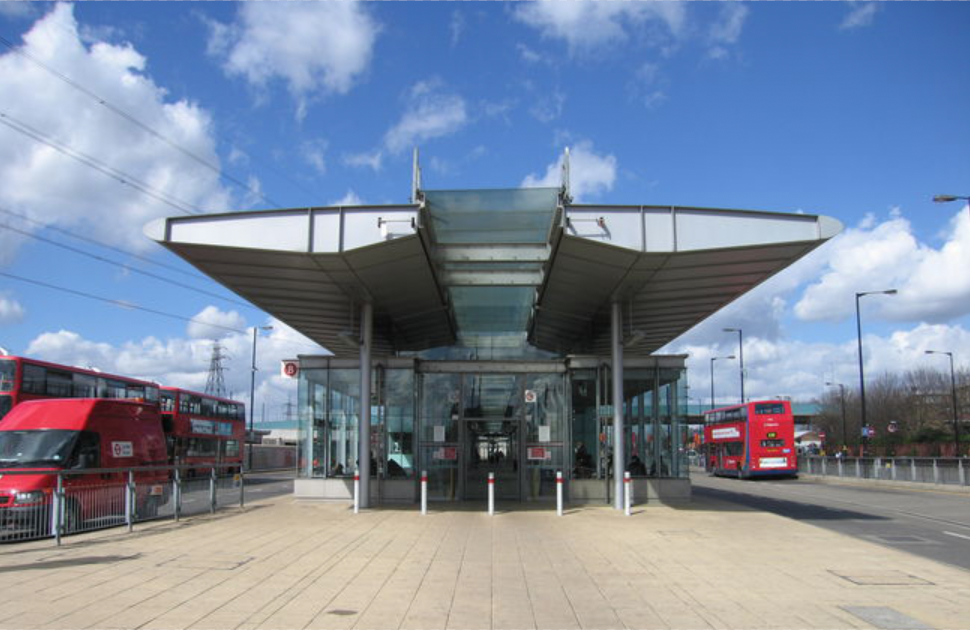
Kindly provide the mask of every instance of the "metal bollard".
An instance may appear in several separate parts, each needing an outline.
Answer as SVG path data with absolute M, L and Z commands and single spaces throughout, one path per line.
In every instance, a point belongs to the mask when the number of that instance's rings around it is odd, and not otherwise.
M 934 484 L 939 484 L 940 482 L 939 470 L 938 466 L 938 462 L 935 457 L 933 460 L 933 480 Z
M 420 490 L 421 494 L 421 514 L 426 516 L 427 512 L 427 483 L 428 479 L 427 475 L 427 471 L 423 470 L 421 472 L 420 484 L 421 484 Z
M 632 493 L 631 473 L 628 471 L 624 473 L 624 497 L 625 507 L 624 509 L 626 517 L 631 515 Z
M 237 472 L 240 491 L 239 499 L 240 509 L 244 507 L 245 503 L 244 486 L 245 488 L 244 479 L 244 473 L 240 467 L 238 474 Z
M 125 494 L 126 524 L 129 532 L 133 531 L 133 527 L 135 516 L 135 491 L 134 472 L 129 470 Z
M 563 516 L 563 477 L 561 471 L 557 471 L 556 476 L 557 509 L 557 516 Z
M 861 458 L 857 458 L 855 461 L 856 478 L 862 478 L 861 465 Z
M 54 534 L 57 546 L 61 546 L 63 503 L 63 497 L 64 493 L 63 484 L 63 475 L 58 472 L 56 484 L 56 488 L 52 496 L 51 529 Z
M 173 506 L 174 518 L 177 523 L 180 519 L 181 511 L 182 488 L 180 470 L 176 468 L 174 469 L 173 488 Z
M 843 462 L 841 457 L 838 461 L 838 474 L 839 478 L 842 478 L 844 474 L 843 469 Z
M 911 480 L 915 483 L 917 479 L 917 475 L 916 462 L 915 458 L 911 458 Z
M 354 514 L 359 513 L 360 502 L 359 498 L 360 486 L 360 473 L 358 468 L 354 474 L 353 499 L 353 510 Z
M 963 460 L 961 457 L 958 461 L 958 467 L 959 483 L 961 486 L 966 485 L 966 473 Z
M 494 485 L 495 481 L 494 476 L 494 472 L 489 472 L 487 484 L 488 484 L 488 513 L 490 516 L 494 515 Z
M 217 480 L 215 468 L 210 468 L 210 513 L 215 513 L 217 504 L 216 483 Z

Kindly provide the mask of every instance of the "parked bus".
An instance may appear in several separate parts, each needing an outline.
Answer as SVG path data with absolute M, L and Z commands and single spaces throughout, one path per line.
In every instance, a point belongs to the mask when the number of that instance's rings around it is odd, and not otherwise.
M 790 402 L 782 400 L 752 402 L 705 412 L 704 440 L 705 444 L 705 467 L 710 474 L 743 478 L 766 476 L 796 476 L 798 470 L 794 440 L 794 420 L 791 410 Z
M 159 396 L 160 410 L 167 439 L 170 463 L 189 467 L 185 473 L 191 477 L 197 472 L 193 465 L 206 466 L 213 464 L 233 464 L 226 472 L 236 473 L 242 468 L 242 452 L 245 439 L 245 405 L 240 402 L 176 388 L 162 387 Z
M 138 399 L 157 405 L 159 398 L 159 386 L 152 382 L 108 374 L 92 370 L 50 363 L 22 357 L 0 355 L 0 421 L 17 404 L 30 400 L 53 398 L 89 398 Z

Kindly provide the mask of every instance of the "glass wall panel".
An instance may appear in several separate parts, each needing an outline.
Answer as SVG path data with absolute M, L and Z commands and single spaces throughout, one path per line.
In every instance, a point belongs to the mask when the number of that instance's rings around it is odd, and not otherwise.
M 566 398 L 564 376 L 560 374 L 529 375 L 525 375 L 525 387 L 524 396 L 526 428 L 526 494 L 528 499 L 556 498 L 556 471 L 563 471 L 568 462 L 566 447 L 568 443 L 568 427 L 565 421 Z
M 358 462 L 358 425 L 360 409 L 360 376 L 357 369 L 330 369 L 329 374 L 329 416 L 327 424 L 327 430 L 329 434 L 327 458 L 327 476 L 349 476 L 353 474 Z
M 301 370 L 298 391 L 298 401 L 300 413 L 300 477 L 326 477 L 328 459 L 327 454 L 327 427 L 326 386 L 329 372 L 324 369 Z
M 634 477 L 645 477 L 650 470 L 655 468 L 652 450 L 654 435 L 652 417 L 648 414 L 653 408 L 653 395 L 655 372 L 654 368 L 624 369 L 624 423 L 626 463 L 624 468 Z
M 414 476 L 415 459 L 414 454 L 414 397 L 415 393 L 414 382 L 414 371 L 406 369 L 386 370 L 384 389 L 384 411 L 387 440 L 386 447 L 387 456 L 385 474 L 387 478 L 410 478 Z
M 596 471 L 596 452 L 598 437 L 597 414 L 597 373 L 595 369 L 581 369 L 570 372 L 571 401 L 572 463 L 572 477 L 581 479 L 594 477 Z
M 458 496 L 460 443 L 459 438 L 459 425 L 461 398 L 461 376 L 457 374 L 420 374 L 418 454 L 420 465 L 428 473 L 428 498 L 454 500 Z

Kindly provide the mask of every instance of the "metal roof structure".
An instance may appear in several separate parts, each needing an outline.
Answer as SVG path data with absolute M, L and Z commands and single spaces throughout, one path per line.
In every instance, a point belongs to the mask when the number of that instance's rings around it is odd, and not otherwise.
M 626 354 L 645 357 L 842 231 L 840 222 L 826 216 L 666 206 L 573 205 L 565 188 L 439 191 L 420 191 L 415 180 L 414 203 L 401 205 L 322 207 L 167 218 L 146 225 L 146 234 L 234 292 L 340 356 L 357 356 L 359 331 L 356 306 L 369 301 L 374 308 L 374 353 L 386 355 L 454 346 L 473 349 L 487 346 L 532 347 L 556 357 L 571 354 L 610 354 L 610 304 L 617 300 L 623 305 Z

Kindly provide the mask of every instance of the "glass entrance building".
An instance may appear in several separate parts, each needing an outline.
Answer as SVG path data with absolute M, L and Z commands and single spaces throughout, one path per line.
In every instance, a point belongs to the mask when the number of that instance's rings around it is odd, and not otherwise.
M 496 497 L 514 502 L 555 499 L 557 473 L 562 472 L 570 501 L 619 501 L 623 473 L 632 473 L 636 500 L 689 498 L 686 454 L 686 355 L 656 355 L 665 344 L 841 231 L 841 224 L 825 216 L 666 206 L 592 206 L 571 203 L 567 159 L 561 188 L 424 191 L 416 162 L 411 202 L 399 205 L 310 208 L 169 218 L 148 225 L 146 233 L 224 285 L 328 349 L 333 355 L 296 357 L 289 371 L 299 378 L 300 464 L 297 495 L 349 500 L 353 472 L 360 471 L 363 505 L 417 501 L 421 471 L 427 473 L 429 498 L 442 502 L 484 498 L 490 473 L 494 476 Z

